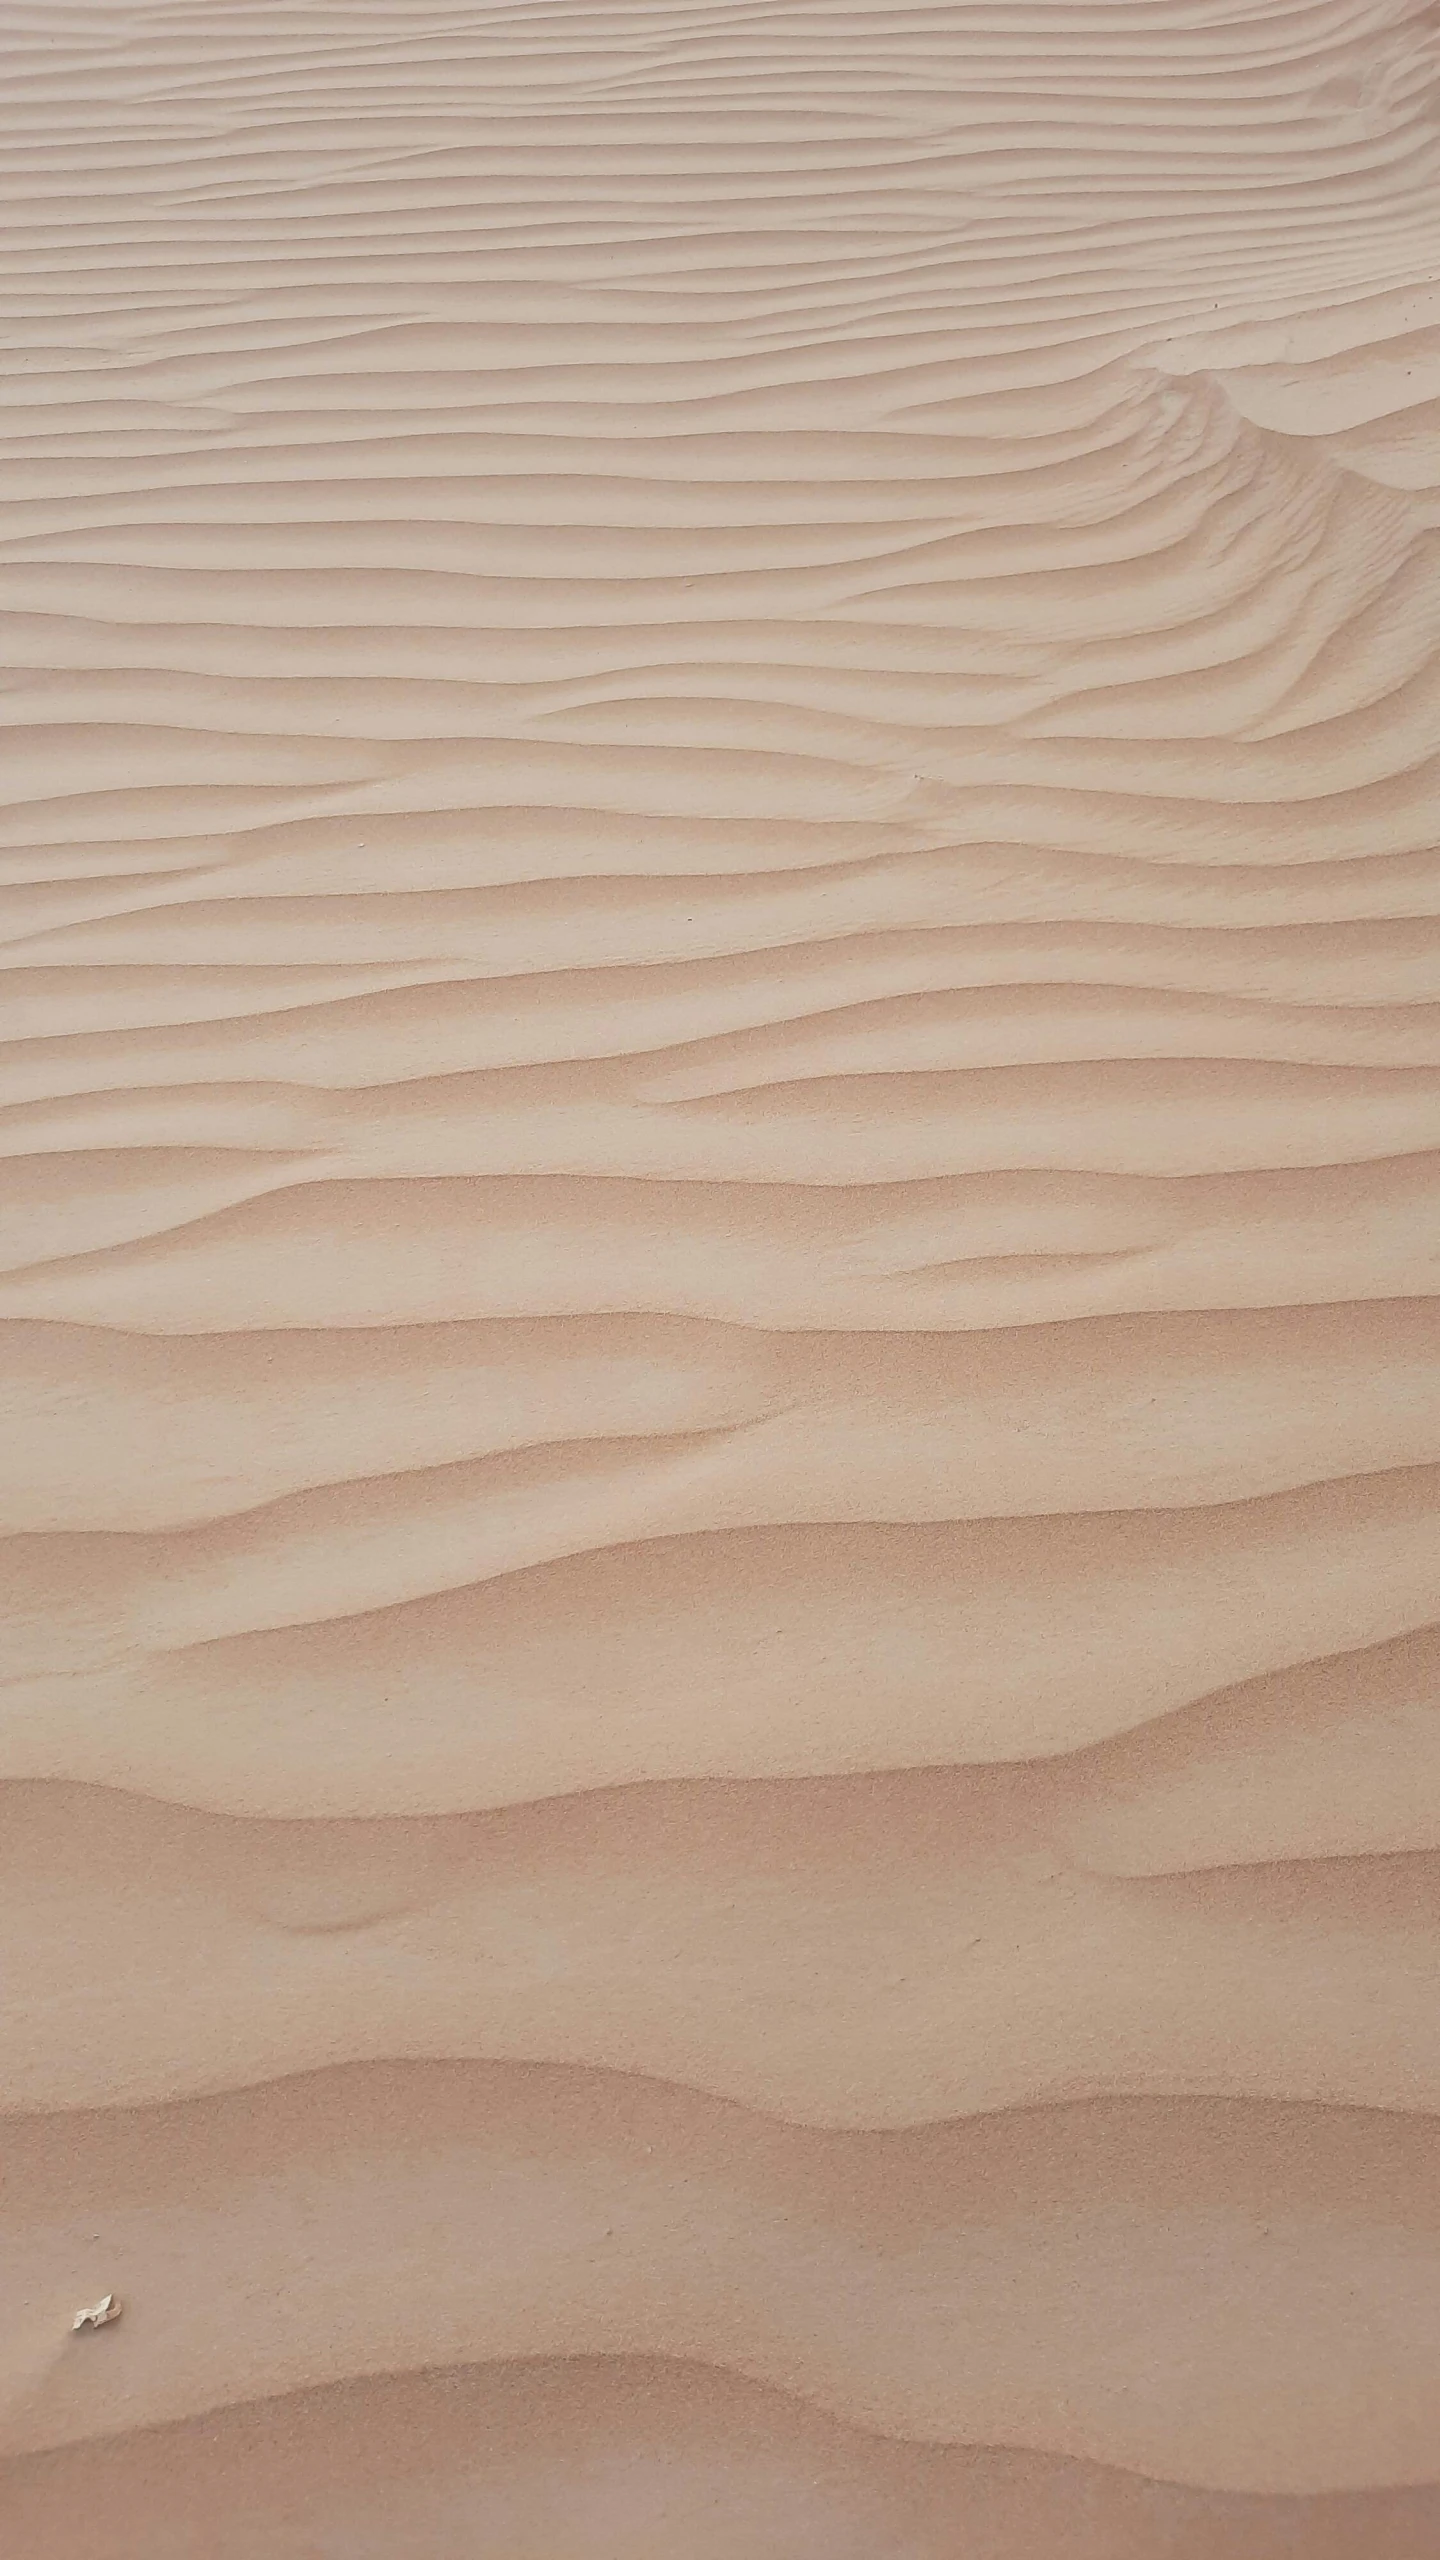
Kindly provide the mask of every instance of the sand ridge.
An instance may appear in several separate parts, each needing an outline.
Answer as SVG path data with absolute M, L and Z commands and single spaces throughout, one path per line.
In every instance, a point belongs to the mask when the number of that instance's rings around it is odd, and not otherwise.
M 1030 2560 L 1427 2560 L 1440 2533 L 1440 1938 L 1440 871 L 1434 858 L 1440 659 L 1440 33 L 1414 0 L 942 0 L 542 0 L 463 8 L 436 0 L 3 0 L 0 828 L 0 1888 L 8 1959 L 0 2511 L 18 2559 L 393 2560 Z M 73 2310 L 112 2288 L 124 2318 L 75 2340 Z

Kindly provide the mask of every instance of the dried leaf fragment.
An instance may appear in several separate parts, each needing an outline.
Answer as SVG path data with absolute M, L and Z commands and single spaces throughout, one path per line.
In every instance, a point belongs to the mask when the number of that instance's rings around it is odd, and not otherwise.
M 77 2333 L 86 2328 L 98 2329 L 121 2317 L 123 2305 L 114 2294 L 108 2293 L 95 2304 L 78 2311 L 72 2323 L 72 2333 Z

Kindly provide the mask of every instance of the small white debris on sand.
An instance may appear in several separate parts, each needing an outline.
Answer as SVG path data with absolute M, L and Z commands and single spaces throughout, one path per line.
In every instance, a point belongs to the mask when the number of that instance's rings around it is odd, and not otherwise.
M 123 2304 L 114 2294 L 107 2294 L 92 2306 L 79 2310 L 72 2323 L 72 2333 L 77 2333 L 86 2328 L 98 2329 L 118 2319 L 121 2315 Z

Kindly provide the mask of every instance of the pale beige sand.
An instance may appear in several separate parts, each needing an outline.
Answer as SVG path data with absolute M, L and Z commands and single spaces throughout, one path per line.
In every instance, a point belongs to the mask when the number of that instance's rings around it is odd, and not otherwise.
M 0 294 L 4 294 L 0 1362 L 0 1904 L 8 2006 L 0 2063 L 0 2541 L 21 2560 L 1335 2560 L 1434 2560 L 1440 2516 L 1440 16 L 1407 0 L 982 0 L 443 5 L 441 0 L 0 0 Z M 122 2319 L 70 2332 L 108 2290 Z
M 126 2434 L 15 2467 L 11 2515 L 15 2546 L 29 2560 L 76 2547 L 79 2515 L 90 2560 L 310 2560 L 313 2553 L 374 2560 L 421 2552 L 427 2560 L 678 2560 L 1056 2560 L 1117 2560 L 1430 2560 L 1440 2528 L 1440 2496 L 1432 2489 L 1292 2498 L 1218 2496 L 1042 2455 L 900 2442 L 845 2428 L 805 2405 L 701 2366 L 614 2357 L 473 2366 L 238 2405 L 205 2422 Z

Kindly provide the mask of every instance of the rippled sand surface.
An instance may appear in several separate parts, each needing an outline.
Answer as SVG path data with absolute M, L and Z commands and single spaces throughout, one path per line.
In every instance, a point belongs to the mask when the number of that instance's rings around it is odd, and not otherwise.
M 6 1953 L 0 2512 L 14 2560 L 1434 2560 L 1440 2512 L 1440 11 L 1401 0 L 657 0 L 0 2 L 4 684 L 0 1339 L 0 1914 Z

